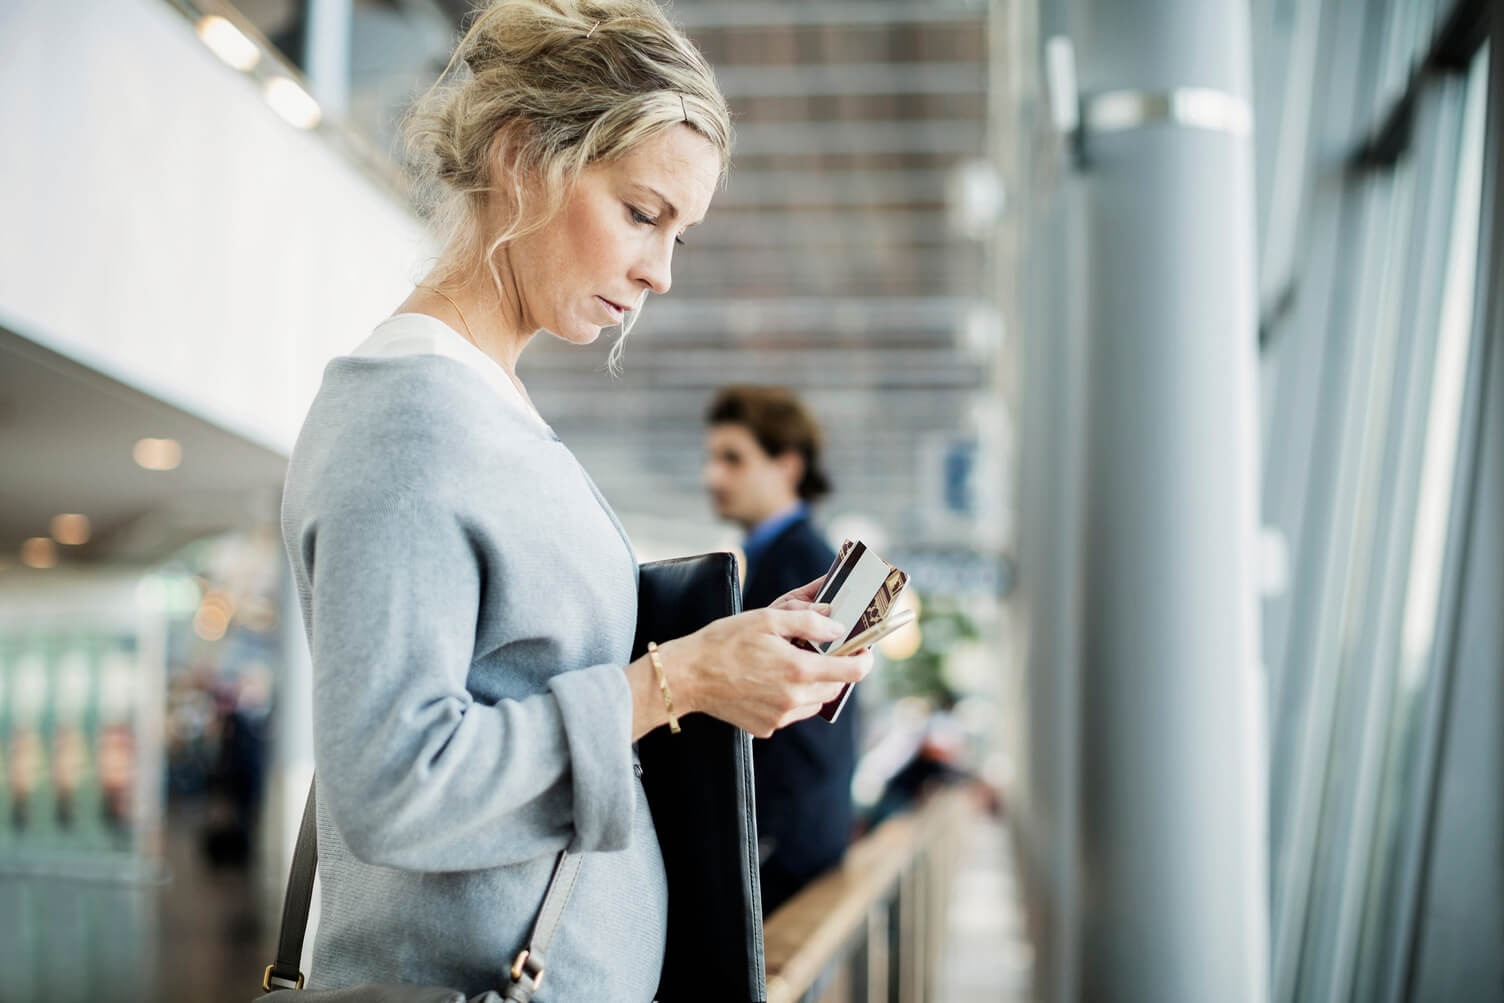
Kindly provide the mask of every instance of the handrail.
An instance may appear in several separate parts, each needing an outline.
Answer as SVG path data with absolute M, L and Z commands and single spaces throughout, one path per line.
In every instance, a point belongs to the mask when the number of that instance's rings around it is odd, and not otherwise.
M 976 797 L 964 787 L 952 786 L 932 794 L 920 807 L 888 820 L 849 849 L 842 863 L 811 883 L 767 919 L 764 926 L 768 1003 L 791 1003 L 816 996 L 813 987 L 839 992 L 832 984 L 842 976 L 851 982 L 845 998 L 917 1001 L 930 998 L 957 847 L 977 809 Z M 817 997 L 830 1000 L 831 991 Z

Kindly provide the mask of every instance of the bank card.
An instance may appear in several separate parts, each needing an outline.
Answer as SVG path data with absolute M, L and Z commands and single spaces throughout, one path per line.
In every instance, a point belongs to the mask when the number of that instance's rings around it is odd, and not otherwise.
M 806 646 L 823 653 L 835 648 L 881 622 L 893 609 L 909 578 L 906 573 L 888 563 L 862 542 L 847 540 L 842 545 L 833 564 L 815 598 L 816 603 L 830 603 L 830 618 L 849 627 L 847 634 L 836 640 Z M 837 697 L 822 707 L 818 715 L 830 722 L 834 722 L 850 695 L 853 686 L 846 684 Z

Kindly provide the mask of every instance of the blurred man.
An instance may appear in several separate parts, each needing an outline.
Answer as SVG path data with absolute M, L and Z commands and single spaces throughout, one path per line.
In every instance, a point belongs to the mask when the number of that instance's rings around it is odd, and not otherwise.
M 709 408 L 705 484 L 717 514 L 746 530 L 743 604 L 746 610 L 767 606 L 785 593 L 823 575 L 834 560 L 834 551 L 811 523 L 809 506 L 829 492 L 830 484 L 819 464 L 821 436 L 813 416 L 791 392 L 777 387 L 730 386 L 720 391 Z M 833 725 L 816 716 L 754 742 L 758 831 L 762 861 L 762 899 L 764 914 L 770 914 L 811 879 L 840 861 L 854 823 L 850 790 L 856 755 L 857 707 L 853 699 Z

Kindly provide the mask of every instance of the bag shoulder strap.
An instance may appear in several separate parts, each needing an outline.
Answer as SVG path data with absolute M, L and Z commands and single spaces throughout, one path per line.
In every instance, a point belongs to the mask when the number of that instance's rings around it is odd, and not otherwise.
M 275 960 L 265 971 L 262 988 L 267 992 L 283 989 L 302 989 L 305 980 L 300 965 L 317 864 L 316 778 L 310 785 L 292 860 L 284 901 Z M 514 1003 L 528 1003 L 545 975 L 544 957 L 572 892 L 583 858 L 561 850 L 527 945 L 519 954 L 510 967 L 505 999 Z
M 522 950 L 514 961 L 508 973 L 509 979 L 504 998 L 509 1003 L 528 1003 L 541 983 L 545 970 L 544 957 L 572 892 L 583 858 L 560 850 L 552 876 L 526 948 Z
M 317 865 L 316 777 L 310 784 L 294 852 L 284 899 L 275 960 L 265 971 L 262 987 L 265 992 L 288 988 L 303 989 L 304 976 L 300 969 L 301 958 Z

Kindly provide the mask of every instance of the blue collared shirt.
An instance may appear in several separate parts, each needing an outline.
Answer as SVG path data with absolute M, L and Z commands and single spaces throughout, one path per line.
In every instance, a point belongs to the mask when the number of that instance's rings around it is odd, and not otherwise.
M 749 578 L 754 567 L 775 539 L 788 527 L 808 514 L 808 507 L 803 500 L 796 500 L 793 504 L 766 518 L 748 532 L 743 544 Z

